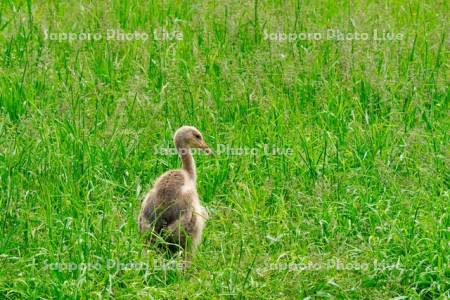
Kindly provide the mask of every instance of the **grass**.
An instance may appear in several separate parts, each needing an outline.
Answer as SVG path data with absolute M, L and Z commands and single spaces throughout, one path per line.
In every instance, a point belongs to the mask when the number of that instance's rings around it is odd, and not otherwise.
M 301 298 L 448 299 L 450 290 L 449 135 L 448 1 L 194 1 L 66 1 L 1 1 L 0 8 L 0 298 L 12 298 L 226 298 L 283 299 Z M 201 246 L 190 270 L 186 274 L 176 268 L 121 268 L 114 262 L 144 264 L 167 263 L 169 258 L 145 244 L 138 234 L 136 220 L 141 200 L 159 174 L 180 165 L 179 157 L 159 154 L 157 148 L 171 146 L 171 134 L 184 123 L 198 127 L 214 150 L 224 144 L 230 147 L 256 149 L 257 154 L 196 156 L 199 195 L 211 214 Z M 278 41 L 264 38 L 269 33 L 323 32 L 330 28 L 346 32 L 390 32 L 403 34 L 402 40 L 316 40 Z M 51 33 L 100 33 L 119 28 L 124 32 L 144 32 L 150 35 L 148 40 L 116 41 L 58 41 L 46 39 L 46 30 Z M 152 35 L 154 29 L 182 33 L 182 39 L 155 40 Z M 273 155 L 263 151 L 265 143 L 272 148 L 291 149 L 293 155 Z

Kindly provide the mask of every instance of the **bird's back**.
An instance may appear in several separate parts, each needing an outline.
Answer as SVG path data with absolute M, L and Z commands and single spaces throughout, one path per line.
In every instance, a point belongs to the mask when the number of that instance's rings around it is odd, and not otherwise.
M 183 194 L 183 188 L 186 184 L 186 176 L 183 170 L 172 170 L 161 175 L 155 183 L 154 188 L 149 193 L 143 203 L 139 220 L 140 231 L 146 231 L 147 227 L 152 226 L 154 231 L 159 234 L 164 229 L 178 220 L 183 213 L 189 209 L 189 202 Z
M 158 201 L 167 204 L 176 200 L 180 193 L 182 188 L 185 183 L 185 177 L 182 170 L 172 170 L 165 173 L 157 180 L 155 184 L 154 189 L 156 193 L 156 197 Z

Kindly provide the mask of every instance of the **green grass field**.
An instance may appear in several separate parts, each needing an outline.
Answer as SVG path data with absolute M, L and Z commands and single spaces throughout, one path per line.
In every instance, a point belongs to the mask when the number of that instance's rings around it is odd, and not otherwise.
M 240 299 L 390 299 L 446 299 L 450 298 L 449 103 L 449 1 L 428 1 L 178 1 L 0 1 L 0 299 L 69 298 Z M 137 217 L 143 197 L 159 174 L 182 165 L 177 155 L 167 155 L 159 150 L 172 146 L 173 131 L 185 123 L 198 127 L 216 156 L 196 155 L 199 194 L 210 215 L 199 250 L 187 272 L 179 268 L 180 261 L 146 245 L 137 230 Z M 346 34 L 346 40 L 327 36 L 331 31 Z

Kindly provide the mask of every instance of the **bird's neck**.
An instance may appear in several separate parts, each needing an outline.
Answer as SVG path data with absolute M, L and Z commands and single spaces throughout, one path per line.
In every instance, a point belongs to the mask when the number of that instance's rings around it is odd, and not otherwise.
M 192 155 L 191 150 L 190 148 L 186 147 L 178 147 L 177 145 L 178 152 L 181 158 L 183 166 L 183 168 L 195 182 L 196 176 L 196 170 L 195 161 Z

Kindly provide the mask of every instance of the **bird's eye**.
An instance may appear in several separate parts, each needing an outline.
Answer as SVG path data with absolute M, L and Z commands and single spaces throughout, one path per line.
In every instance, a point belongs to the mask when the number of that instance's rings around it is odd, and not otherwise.
M 198 134 L 194 134 L 195 138 L 200 139 L 201 139 L 201 136 Z

